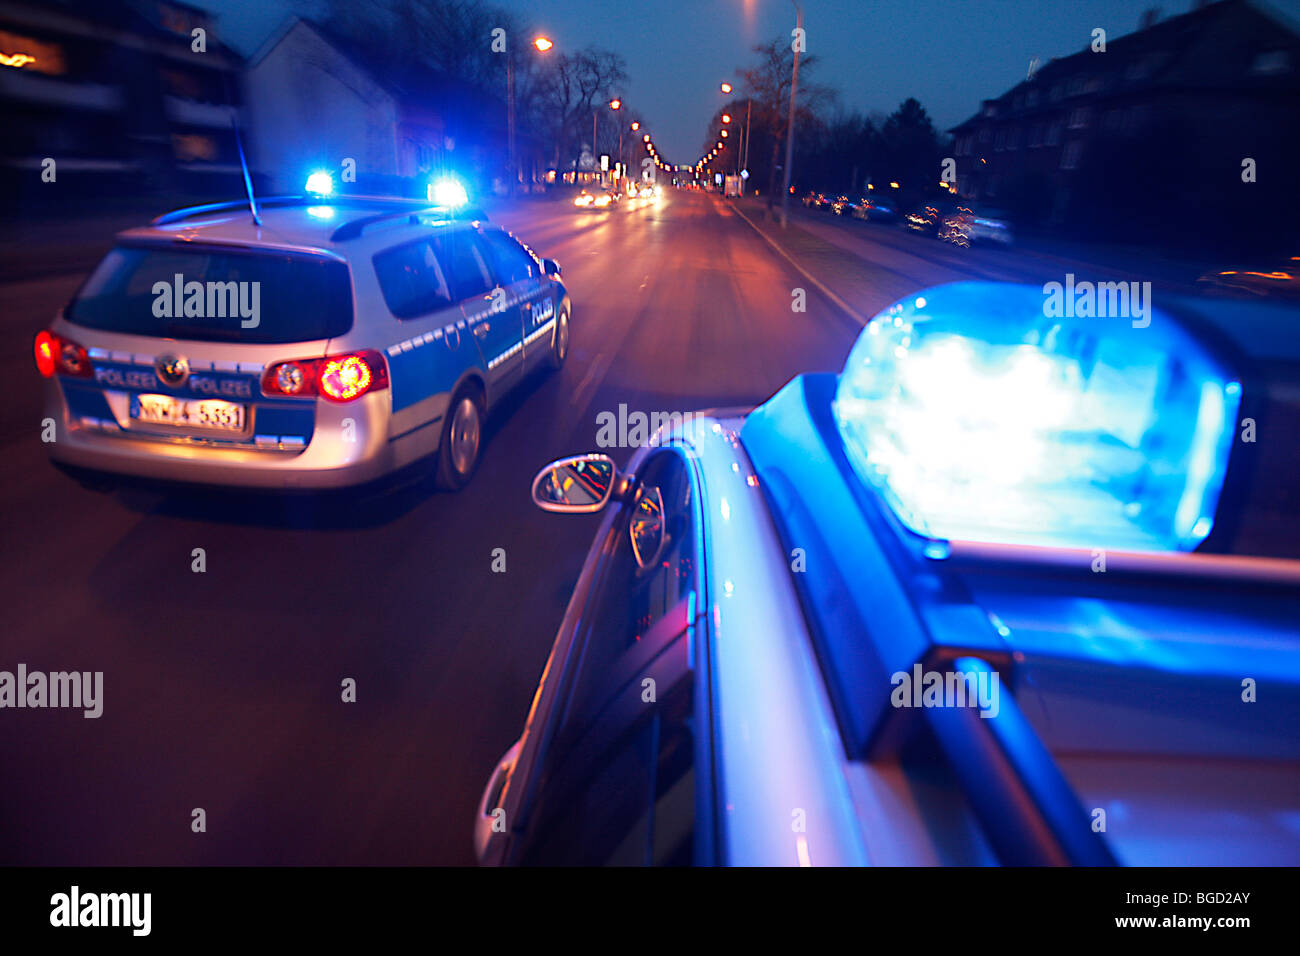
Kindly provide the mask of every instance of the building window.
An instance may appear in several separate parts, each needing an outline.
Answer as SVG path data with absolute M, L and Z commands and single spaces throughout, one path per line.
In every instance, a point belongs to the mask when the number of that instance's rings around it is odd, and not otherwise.
M 1029 135 L 1028 147 L 1032 148 L 1036 148 L 1043 145 L 1043 141 L 1044 129 L 1043 124 L 1039 123 L 1033 126 Z
M 1005 147 L 1006 134 L 1004 130 L 999 129 L 996 135 L 994 148 L 996 152 L 1001 152 Z
M 1115 109 L 1111 109 L 1104 113 L 1102 119 L 1102 128 L 1105 133 L 1110 134 L 1115 134 L 1121 131 L 1123 124 L 1123 115 L 1121 110 Z
M 988 127 L 984 127 L 979 132 L 979 143 L 987 145 L 990 140 L 990 131 Z
M 1046 145 L 1051 146 L 1057 146 L 1061 143 L 1063 132 L 1063 123 L 1058 120 L 1053 122 L 1048 126 L 1046 138 Z
M 1031 108 L 1036 106 L 1039 102 L 1040 96 L 1038 89 L 1031 89 L 1026 96 L 1026 105 Z
M 1069 129 L 1080 129 L 1088 126 L 1091 118 L 1091 110 L 1087 107 L 1080 107 L 1072 110 L 1069 119 Z
M 1057 84 L 1052 87 L 1049 96 L 1052 101 L 1059 101 L 1063 95 L 1063 88 L 1061 84 Z
M 1071 170 L 1078 168 L 1082 150 L 1082 141 L 1075 140 L 1068 143 L 1063 151 L 1060 165 L 1062 169 Z
M 1072 96 L 1077 95 L 1083 92 L 1084 84 L 1084 77 L 1080 75 L 1076 75 L 1070 79 L 1068 87 L 1068 93 Z
M 1019 135 L 1020 131 L 1018 127 L 1014 127 L 1007 131 L 1006 146 L 1006 150 L 1016 150 L 1019 146 Z

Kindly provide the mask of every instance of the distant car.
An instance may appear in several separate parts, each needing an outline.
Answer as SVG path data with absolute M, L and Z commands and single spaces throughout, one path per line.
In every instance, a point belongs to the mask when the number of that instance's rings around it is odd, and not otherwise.
M 821 209 L 830 208 L 832 202 L 825 194 L 817 192 L 813 192 L 806 195 L 803 200 L 804 205 L 811 209 Z
M 933 237 L 939 237 L 941 226 L 945 219 L 956 212 L 956 203 L 935 200 L 921 203 L 911 208 L 900 220 L 900 225 L 906 230 Z
M 945 223 L 950 239 L 962 245 L 981 244 L 994 244 L 1006 247 L 1014 243 L 1014 229 L 1009 217 L 1003 210 L 988 207 L 974 208 L 960 204 L 946 219 Z
M 874 222 L 892 223 L 898 220 L 897 206 L 894 201 L 878 197 L 864 197 L 852 210 L 852 217 Z
M 958 203 L 940 216 L 935 232 L 935 236 L 942 241 L 947 241 L 965 248 L 969 248 L 972 242 L 974 212 L 968 206 Z
M 484 864 L 569 865 L 1300 865 L 1300 765 L 1300 510 L 1281 432 L 1257 443 L 1237 440 L 1241 410 L 1255 409 L 1260 422 L 1294 423 L 1295 310 L 1260 304 L 1162 301 L 1147 324 L 1047 314 L 1040 285 L 970 281 L 923 290 L 880 312 L 861 332 L 840 374 L 799 375 L 760 407 L 671 416 L 623 470 L 604 454 L 583 455 L 548 464 L 533 481 L 533 501 L 549 512 L 604 513 L 519 736 L 493 768 L 473 820 L 476 853 Z M 1270 692 L 1243 704 L 1258 679 Z
M 605 189 L 597 187 L 595 188 L 583 188 L 574 200 L 574 205 L 583 208 L 606 209 L 618 203 L 621 198 L 621 193 L 615 189 Z
M 831 209 L 834 214 L 840 216 L 847 215 L 851 215 L 856 206 L 856 201 L 850 199 L 845 195 L 840 195 L 835 199 L 831 205 Z
M 468 482 L 480 457 L 487 413 L 536 366 L 560 367 L 568 354 L 572 305 L 555 261 L 541 259 L 508 233 L 481 220 L 481 215 L 403 199 L 305 197 L 263 200 L 255 224 L 245 201 L 181 209 L 125 233 L 35 345 L 36 364 L 45 381 L 45 415 L 57 422 L 57 440 L 46 445 L 53 462 L 94 485 L 107 473 L 239 488 L 320 489 L 359 485 L 425 461 L 441 487 L 456 489 Z
M 1266 263 L 1257 263 L 1250 267 L 1208 272 L 1196 279 L 1199 285 L 1212 293 L 1248 299 L 1276 299 L 1300 301 L 1300 256 L 1293 256 Z

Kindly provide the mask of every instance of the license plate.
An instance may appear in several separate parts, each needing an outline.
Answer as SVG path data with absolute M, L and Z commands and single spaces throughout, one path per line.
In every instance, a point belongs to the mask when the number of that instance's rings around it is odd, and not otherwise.
M 245 406 L 220 400 L 186 400 L 164 395 L 142 394 L 135 397 L 131 406 L 131 417 L 143 423 L 238 432 L 244 430 L 245 418 Z

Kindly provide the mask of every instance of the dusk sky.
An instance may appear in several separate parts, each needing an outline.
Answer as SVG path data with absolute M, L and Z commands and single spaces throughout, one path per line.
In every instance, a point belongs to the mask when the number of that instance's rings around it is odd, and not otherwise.
M 907 96 L 916 96 L 943 130 L 972 115 L 984 97 L 996 95 L 1023 78 L 1033 57 L 1046 61 L 1084 48 L 1095 26 L 1105 28 L 1110 39 L 1133 31 L 1148 3 L 1132 0 L 804 0 L 808 52 L 821 58 L 813 78 L 838 90 L 843 108 L 889 113 Z M 593 44 L 620 52 L 626 59 L 630 81 L 624 97 L 644 115 L 666 161 L 685 164 L 697 160 L 709 118 L 725 99 L 718 86 L 752 62 L 752 46 L 790 32 L 795 12 L 790 0 L 665 0 L 615 3 L 608 0 L 495 0 L 567 50 Z M 234 48 L 250 54 L 284 17 L 297 10 L 310 15 L 319 7 L 310 0 L 194 0 L 220 16 L 219 26 Z M 1160 5 L 1165 18 L 1189 10 L 1194 0 L 1168 0 Z M 1259 5 L 1284 14 L 1295 6 L 1278 0 L 1260 0 Z

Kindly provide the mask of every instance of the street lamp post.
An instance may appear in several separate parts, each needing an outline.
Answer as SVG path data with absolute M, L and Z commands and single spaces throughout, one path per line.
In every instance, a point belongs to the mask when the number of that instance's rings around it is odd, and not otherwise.
M 748 168 L 748 153 L 750 142 L 750 125 L 752 113 L 752 96 L 746 96 L 747 105 L 746 120 L 742 141 L 742 146 L 738 147 L 736 156 L 738 168 L 737 172 Z M 730 94 L 733 88 L 731 84 L 723 82 L 720 88 L 724 94 Z M 741 188 L 743 193 L 744 180 L 742 179 Z
M 788 119 L 781 222 L 782 228 L 786 228 L 788 224 L 789 198 L 791 183 L 791 170 L 794 127 L 801 41 L 803 36 L 802 27 L 802 8 L 796 0 L 792 0 L 797 13 L 796 34 L 796 42 L 793 49 L 794 56 L 793 60 L 792 79 Z
M 511 43 L 507 48 L 507 55 L 508 159 L 510 181 L 509 196 L 514 197 L 519 176 L 516 152 L 516 111 L 515 100 L 514 47 Z M 545 36 L 538 36 L 531 43 L 539 52 L 546 53 L 553 47 L 553 42 Z

